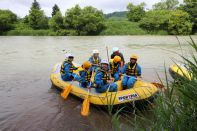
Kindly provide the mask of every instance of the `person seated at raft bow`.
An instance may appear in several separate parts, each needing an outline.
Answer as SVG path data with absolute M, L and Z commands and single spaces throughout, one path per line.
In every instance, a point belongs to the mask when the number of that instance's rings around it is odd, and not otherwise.
M 80 78 L 77 74 L 73 73 L 73 70 L 77 70 L 78 68 L 73 65 L 72 61 L 74 60 L 74 56 L 71 54 L 66 54 L 66 58 L 67 57 L 63 63 L 62 63 L 60 72 L 61 74 L 61 78 L 65 81 L 72 81 L 74 79 L 78 81 L 79 79 L 80 81 Z
M 92 64 L 88 61 L 85 61 L 82 65 L 82 67 L 80 71 L 79 69 L 79 74 L 81 78 L 80 81 L 80 85 L 85 88 L 89 86 L 91 86 L 90 83 L 91 76 L 92 74 L 90 69 L 91 65 Z
M 123 66 L 122 70 L 122 74 L 126 73 L 126 74 L 123 78 L 122 83 L 123 89 L 126 89 L 126 86 L 128 89 L 132 88 L 132 87 L 134 84 L 137 78 L 137 77 L 141 77 L 141 66 L 140 68 L 139 64 L 137 64 L 138 57 L 135 55 L 131 55 L 130 60 L 130 62 L 129 62 Z
M 106 92 L 108 89 L 109 87 L 109 92 L 113 92 L 117 91 L 117 85 L 116 83 L 112 83 L 112 81 L 107 79 L 109 78 L 108 75 L 108 68 L 109 64 L 107 60 L 102 60 L 101 63 L 101 67 L 99 68 L 98 69 L 94 78 L 94 80 L 96 92 L 101 93 Z
M 112 59 L 116 56 L 120 56 L 121 58 L 121 69 L 125 63 L 124 57 L 122 53 L 120 52 L 118 47 L 113 47 L 112 51 L 113 49 L 113 53 L 111 55 L 111 59 Z
M 110 62 L 110 65 L 111 75 L 114 79 L 114 82 L 118 81 L 120 77 L 121 71 L 120 67 L 121 61 L 121 57 L 119 56 L 115 56 L 113 60 L 113 61 Z
M 93 54 L 89 59 L 89 60 L 92 65 L 91 69 L 92 68 L 91 70 L 95 71 L 98 67 L 101 61 L 101 58 L 99 56 L 99 51 L 97 50 L 93 50 Z

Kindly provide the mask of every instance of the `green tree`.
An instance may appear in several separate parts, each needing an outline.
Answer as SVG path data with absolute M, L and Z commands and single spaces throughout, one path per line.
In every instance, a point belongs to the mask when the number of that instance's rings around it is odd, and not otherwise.
M 77 4 L 75 7 L 68 10 L 65 15 L 65 25 L 68 29 L 77 30 L 75 31 L 79 34 L 77 35 L 94 35 L 98 34 L 105 28 L 104 21 L 104 16 L 102 12 L 102 11 L 97 10 L 97 9 L 90 6 L 88 6 L 83 9 L 81 9 Z
M 35 0 L 34 1 L 32 4 L 32 8 L 40 10 L 40 6 L 38 2 Z
M 17 18 L 16 14 L 15 14 L 9 10 L 0 10 L 0 34 L 2 34 L 4 32 L 14 28 L 14 24 L 17 20 Z
M 56 13 L 49 21 L 49 25 L 52 30 L 56 31 L 63 28 L 63 18 L 61 12 L 56 12 Z
M 82 13 L 82 9 L 78 6 L 80 5 L 76 5 L 76 6 L 66 11 L 65 16 L 65 26 L 69 28 L 76 29 L 79 24 L 79 19 Z
M 128 10 L 127 17 L 129 21 L 137 22 L 141 20 L 145 14 L 145 10 L 144 9 L 145 3 L 140 3 L 142 4 L 136 5 L 136 6 L 131 3 L 129 3 L 127 7 Z
M 176 9 L 178 4 L 179 4 L 178 0 L 162 0 L 162 1 L 157 3 L 153 5 L 153 9 L 158 10 L 175 10 Z
M 180 8 L 181 9 L 188 13 L 190 16 L 190 20 L 192 21 L 193 25 L 192 31 L 193 33 L 197 32 L 197 0 L 184 0 L 184 4 L 181 5 Z
M 168 22 L 170 15 L 169 16 L 170 11 L 166 10 L 150 10 L 152 11 L 148 11 L 144 17 L 139 21 L 139 25 L 140 27 L 148 32 L 158 32 L 160 30 L 166 30 L 167 28 Z
M 58 12 L 60 11 L 59 7 L 55 4 L 52 9 L 52 17 Z
M 48 18 L 44 15 L 44 11 L 42 10 L 40 10 L 40 8 L 39 3 L 35 0 L 34 1 L 32 4 L 32 6 L 29 12 L 28 21 L 29 26 L 34 29 L 44 29 L 48 28 Z
M 192 29 L 192 23 L 190 22 L 189 15 L 188 13 L 181 10 L 175 10 L 177 11 L 172 11 L 170 14 L 170 16 L 168 24 L 168 30 L 169 34 L 178 35 L 189 35 L 191 33 Z
M 27 24 L 29 23 L 29 19 L 27 14 L 23 19 L 23 21 L 26 25 Z

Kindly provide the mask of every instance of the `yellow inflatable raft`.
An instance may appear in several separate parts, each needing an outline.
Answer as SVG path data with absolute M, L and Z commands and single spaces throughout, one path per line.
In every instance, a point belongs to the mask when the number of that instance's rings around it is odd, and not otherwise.
M 184 77 L 190 80 L 191 80 L 192 76 L 193 75 L 189 73 L 187 68 L 185 64 L 175 63 L 177 64 L 174 64 L 169 67 L 169 71 L 172 77 L 175 78 L 176 75 L 178 75 L 182 77 Z
M 107 105 L 112 104 L 116 105 L 125 103 L 129 103 L 133 101 L 144 100 L 151 98 L 157 93 L 158 93 L 158 88 L 154 85 L 149 82 L 140 81 L 136 81 L 133 87 L 134 88 L 123 90 L 122 91 L 121 81 L 117 81 L 119 82 L 116 82 L 118 86 L 118 90 L 117 92 L 113 92 L 97 93 L 94 88 L 91 88 L 89 95 L 89 99 L 90 103 L 97 105 Z M 50 77 L 51 80 L 53 85 L 58 88 L 62 89 L 62 90 L 67 87 L 71 84 L 71 82 L 65 81 L 62 80 L 60 73 L 61 63 L 57 63 L 53 68 Z M 88 92 L 86 88 L 80 87 L 78 82 L 76 81 L 75 80 L 72 84 L 72 88 L 70 93 L 82 99 L 83 99 L 87 96 Z

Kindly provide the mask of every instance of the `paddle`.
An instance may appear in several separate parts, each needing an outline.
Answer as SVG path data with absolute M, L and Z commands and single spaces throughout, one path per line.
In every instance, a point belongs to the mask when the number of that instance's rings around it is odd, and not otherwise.
M 110 67 L 109 55 L 108 50 L 108 46 L 106 46 L 107 56 L 107 58 L 109 66 L 108 65 L 109 69 L 110 70 L 111 70 Z M 111 78 L 111 73 L 112 72 L 108 73 L 109 77 L 110 80 Z
M 81 110 L 81 115 L 84 116 L 88 116 L 89 114 L 89 109 L 90 105 L 89 98 L 90 87 L 88 87 L 88 93 L 83 102 Z
M 64 89 L 64 90 L 61 94 L 61 95 L 65 100 L 67 98 L 72 88 L 73 80 L 74 82 L 75 77 L 74 77 L 70 85 L 65 88 Z
M 88 91 L 87 95 L 84 100 L 82 106 L 81 111 L 81 115 L 84 116 L 88 116 L 89 112 L 90 103 L 89 100 L 89 95 L 91 86 L 91 82 L 93 77 L 93 70 L 92 73 L 89 86 L 88 87 Z

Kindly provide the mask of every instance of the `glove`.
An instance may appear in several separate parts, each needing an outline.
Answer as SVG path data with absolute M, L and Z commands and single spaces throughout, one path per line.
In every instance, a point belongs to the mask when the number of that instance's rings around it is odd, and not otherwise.
M 76 70 L 80 67 L 74 67 L 74 70 Z

